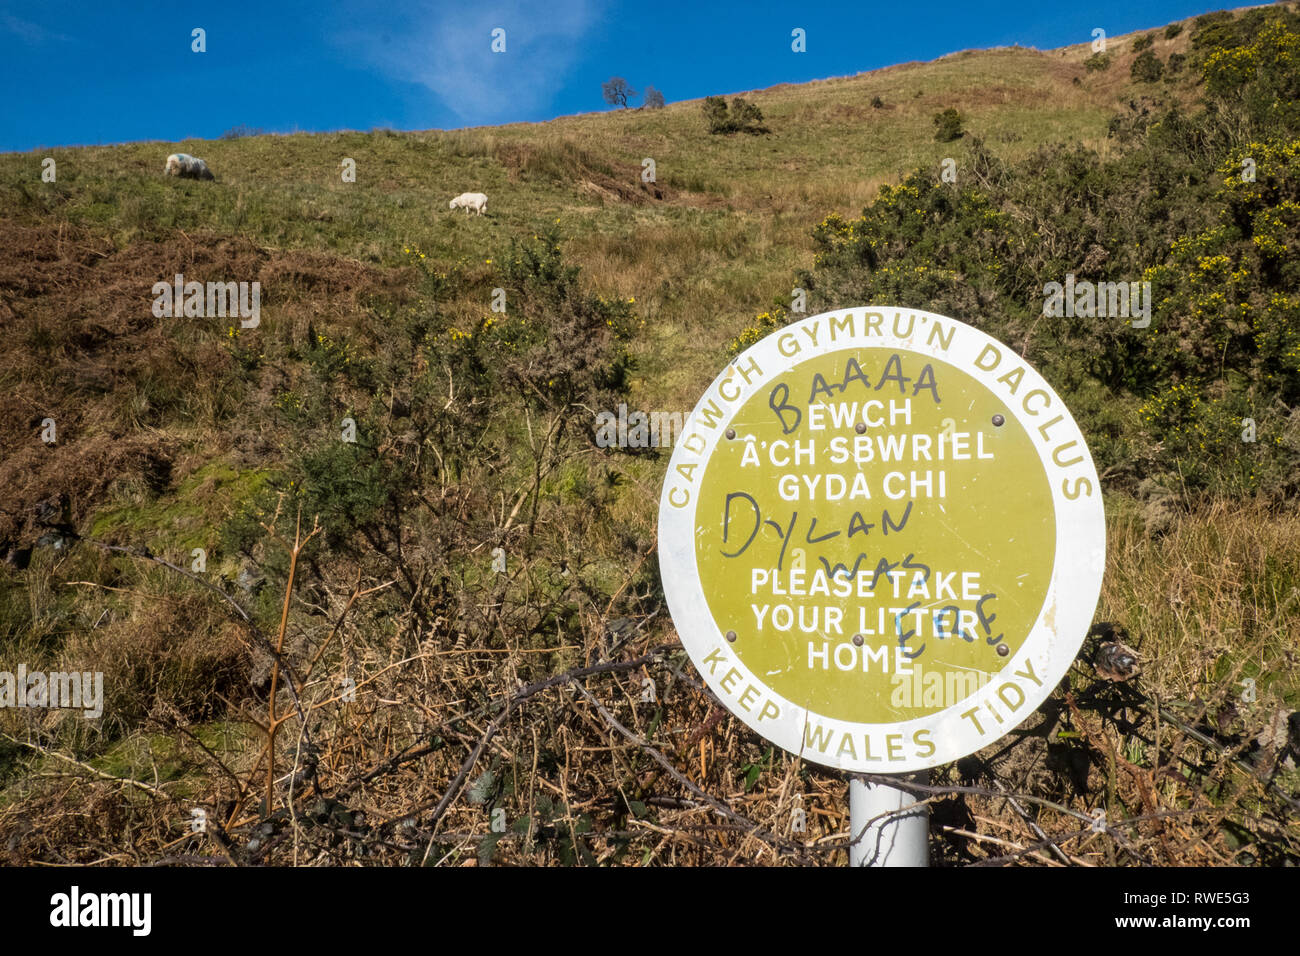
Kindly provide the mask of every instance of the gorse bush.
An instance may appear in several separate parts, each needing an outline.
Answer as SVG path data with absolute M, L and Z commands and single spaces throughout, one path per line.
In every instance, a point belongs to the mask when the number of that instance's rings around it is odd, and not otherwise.
M 940 142 L 948 142 L 956 140 L 965 135 L 962 124 L 962 117 L 956 109 L 950 107 L 934 115 L 933 122 L 936 128 L 935 139 Z
M 1094 54 L 1085 60 L 1083 64 L 1087 72 L 1096 72 L 1103 71 L 1109 68 L 1111 61 L 1110 54 L 1099 52 Z
M 729 112 L 725 98 L 720 96 L 707 96 L 703 102 L 702 109 L 709 133 L 720 133 L 727 132 L 730 122 Z
M 625 388 L 631 361 L 626 346 L 633 327 L 632 301 L 609 300 L 580 289 L 577 267 L 565 265 L 556 233 L 547 233 L 528 243 L 513 242 L 499 262 L 509 309 L 508 317 L 486 317 L 480 325 L 480 340 L 498 364 L 500 381 L 513 387 L 525 402 L 535 402 L 549 409 L 566 409 L 577 403 L 603 407 Z
M 1164 66 L 1150 49 L 1144 49 L 1134 61 L 1130 69 L 1131 78 L 1139 82 L 1157 82 L 1164 73 Z
M 1240 44 L 1240 37 L 1234 15 L 1231 11 L 1214 11 L 1195 18 L 1191 42 L 1194 50 L 1229 48 Z
M 1238 41 L 1232 47 L 1207 50 L 1201 66 L 1208 94 L 1220 109 L 1249 124 L 1256 133 L 1272 132 L 1293 134 L 1300 126 L 1300 35 L 1293 14 L 1288 19 L 1269 19 L 1250 41 L 1234 36 Z
M 740 97 L 734 97 L 731 106 L 731 113 L 733 126 L 737 131 L 754 132 L 762 132 L 764 119 L 761 111 L 756 105 L 749 102 Z
M 1069 400 L 1088 433 L 1100 467 L 1120 479 L 1165 478 L 1191 490 L 1290 495 L 1300 481 L 1300 347 L 1300 117 L 1295 108 L 1300 86 L 1300 17 L 1275 9 L 1263 17 L 1198 20 L 1194 41 L 1209 31 L 1231 43 L 1228 48 L 1199 43 L 1205 98 L 1195 115 L 1155 103 L 1137 103 L 1111 125 L 1121 149 L 1110 160 L 1084 148 L 1047 147 L 1009 168 L 995 161 L 977 140 L 970 141 L 959 186 L 940 183 L 930 170 L 918 170 L 896 186 L 886 186 L 856 220 L 830 215 L 814 229 L 815 267 L 796 278 L 818 311 L 868 302 L 931 309 L 971 322 L 1023 352 Z M 1067 275 L 1089 282 L 1150 283 L 1149 326 L 1134 328 L 1135 315 L 1069 316 L 1044 316 L 1045 285 L 1065 282 Z M 742 345 L 772 323 L 768 317 L 732 344 Z
M 518 497 L 517 483 L 536 468 L 536 448 L 520 438 L 531 429 L 547 438 L 545 456 L 560 456 L 570 445 L 585 446 L 590 438 L 590 409 L 613 407 L 624 397 L 631 364 L 627 346 L 636 324 L 633 302 L 607 299 L 584 289 L 577 268 L 564 262 L 557 233 L 544 233 L 527 242 L 514 242 L 485 264 L 494 270 L 477 295 L 486 306 L 477 312 L 464 309 L 466 275 L 453 279 L 415 250 L 407 253 L 424 274 L 420 297 L 413 305 L 375 305 L 375 328 L 385 330 L 362 348 L 339 333 L 310 330 L 303 356 L 312 374 L 281 395 L 275 407 L 283 420 L 311 436 L 253 502 L 226 526 L 225 548 L 252 554 L 254 542 L 264 536 L 260 526 L 281 500 L 283 515 L 318 515 L 330 550 L 386 555 L 398 566 L 411 515 L 428 508 L 422 489 L 475 481 L 476 492 L 490 495 L 505 482 Z M 503 289 L 505 312 L 492 311 L 493 287 Z M 355 425 L 355 441 L 343 441 L 343 421 L 349 417 Z
M 724 97 L 712 96 L 706 98 L 702 107 L 709 133 L 724 134 L 738 132 L 759 133 L 766 132 L 761 111 L 757 106 L 740 97 L 734 97 L 729 108 Z

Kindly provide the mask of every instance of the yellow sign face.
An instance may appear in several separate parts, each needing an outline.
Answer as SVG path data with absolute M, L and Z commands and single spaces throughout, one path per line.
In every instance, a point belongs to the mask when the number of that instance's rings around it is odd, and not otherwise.
M 1076 654 L 1095 608 L 1104 560 L 1104 528 L 1098 479 L 1082 436 L 1058 396 L 1009 349 L 970 326 L 931 313 L 865 308 L 813 316 L 770 336 L 739 357 L 714 383 L 683 429 L 666 478 L 660 513 L 660 569 L 673 618 L 697 667 L 731 711 L 768 739 L 813 761 L 854 770 L 898 772 L 938 765 L 976 750 L 1016 726 L 1050 691 Z

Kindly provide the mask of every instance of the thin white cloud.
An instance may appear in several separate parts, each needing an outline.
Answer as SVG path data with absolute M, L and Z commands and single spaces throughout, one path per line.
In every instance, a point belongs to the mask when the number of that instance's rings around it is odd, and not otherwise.
M 7 14 L 0 14 L 0 31 L 11 33 L 27 44 L 33 46 L 41 45 L 50 41 L 65 42 L 73 42 L 71 37 L 51 31 L 38 24 Z
M 544 106 L 578 56 L 581 42 L 597 21 L 599 0 L 568 0 L 555 4 L 514 1 L 466 10 L 431 9 L 402 11 L 387 23 L 363 22 L 351 27 L 344 26 L 335 39 L 347 51 L 357 53 L 390 78 L 425 86 L 466 123 L 486 124 Z M 493 31 L 498 28 L 505 30 L 505 53 L 492 52 Z

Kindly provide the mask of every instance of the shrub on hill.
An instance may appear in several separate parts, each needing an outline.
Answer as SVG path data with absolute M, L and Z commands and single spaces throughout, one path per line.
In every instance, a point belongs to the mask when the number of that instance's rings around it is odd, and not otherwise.
M 235 140 L 243 138 L 264 135 L 265 131 L 260 128 L 254 128 L 244 124 L 240 124 L 225 131 L 219 138 L 226 141 Z
M 1202 63 L 1202 72 L 1211 101 L 1220 113 L 1249 124 L 1257 132 L 1293 132 L 1300 128 L 1300 40 L 1299 18 L 1292 13 L 1288 19 L 1278 18 L 1267 20 L 1248 43 L 1242 38 L 1231 47 L 1206 50 Z
M 744 132 L 755 134 L 766 132 L 761 111 L 757 106 L 740 97 L 734 97 L 729 108 L 725 98 L 720 96 L 710 96 L 705 99 L 702 107 L 709 132 L 716 134 L 728 134 L 738 132 Z
M 1081 147 L 1045 147 L 1012 167 L 998 163 L 973 139 L 965 165 L 975 171 L 957 189 L 920 169 L 896 186 L 885 186 L 858 218 L 828 216 L 814 229 L 815 267 L 796 278 L 817 311 L 867 302 L 924 307 L 970 321 L 1023 352 L 1067 397 L 1088 434 L 1100 467 L 1116 480 L 1169 479 L 1191 489 L 1234 494 L 1295 495 L 1300 486 L 1300 356 L 1300 116 L 1294 107 L 1300 88 L 1300 16 L 1276 9 L 1250 21 L 1216 18 L 1198 24 L 1197 32 L 1232 30 L 1231 47 L 1202 47 L 1203 104 L 1195 115 L 1143 103 L 1119 120 L 1121 151 L 1111 159 Z M 1045 315 L 1046 285 L 1065 282 L 1068 275 L 1080 282 L 1150 283 L 1149 326 L 1134 314 L 1094 318 Z
M 933 122 L 936 128 L 935 140 L 941 142 L 950 142 L 958 139 L 965 135 L 962 124 L 962 117 L 956 109 L 950 107 L 933 115 Z
M 1110 54 L 1098 52 L 1087 58 L 1083 64 L 1087 72 L 1096 72 L 1105 70 L 1109 68 L 1111 61 Z
M 545 233 L 528 242 L 513 242 L 493 259 L 494 273 L 481 299 L 489 302 L 492 286 L 504 290 L 507 311 L 470 314 L 453 308 L 473 279 L 461 273 L 454 281 L 413 252 L 412 259 L 425 273 L 419 304 L 405 309 L 383 307 L 374 322 L 385 334 L 363 343 L 318 333 L 304 352 L 312 372 L 276 404 L 286 423 L 309 435 L 285 471 L 223 531 L 227 550 L 249 552 L 261 534 L 257 517 L 272 513 L 278 497 L 288 496 L 287 515 L 301 505 L 304 514 L 319 515 L 328 548 L 342 552 L 387 555 L 398 568 L 407 514 L 428 506 L 420 490 L 469 480 L 489 495 L 507 493 L 516 500 L 540 467 L 545 474 L 574 447 L 586 447 L 592 409 L 615 407 L 625 395 L 631 362 L 627 348 L 633 329 L 633 304 L 592 294 L 579 283 L 579 269 L 564 262 L 556 233 Z M 355 441 L 341 441 L 338 423 L 348 416 L 357 423 Z M 534 510 L 545 490 L 538 484 L 523 497 Z M 462 534 L 452 520 L 445 533 Z M 356 358 L 359 353 L 376 356 L 366 363 Z
M 1231 11 L 1216 11 L 1197 17 L 1193 22 L 1191 41 L 1193 51 L 1203 56 L 1208 51 L 1232 49 L 1242 43 L 1243 25 Z
M 1138 55 L 1131 66 L 1130 73 L 1132 80 L 1150 83 L 1158 81 L 1164 73 L 1164 66 L 1151 50 L 1147 49 Z

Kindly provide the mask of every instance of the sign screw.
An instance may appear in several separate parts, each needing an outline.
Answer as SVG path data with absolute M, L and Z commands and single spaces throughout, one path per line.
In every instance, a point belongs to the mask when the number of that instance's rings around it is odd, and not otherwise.
M 726 438 L 730 440 L 734 440 L 736 436 L 735 429 L 730 427 L 726 429 L 725 434 Z
M 862 646 L 864 643 L 864 638 L 862 634 L 855 634 L 852 638 L 853 644 L 857 646 Z
M 998 644 L 996 653 L 1001 657 L 1006 657 L 1009 653 L 1009 647 L 1005 644 Z
M 725 637 L 728 642 L 732 642 L 734 643 L 737 639 L 737 635 L 734 630 L 730 630 L 726 632 Z
M 1005 421 L 1005 417 L 1000 413 L 992 415 L 992 425 L 999 427 L 1003 425 Z
M 855 424 L 855 431 L 859 434 L 865 434 L 867 427 L 864 421 L 860 421 Z

